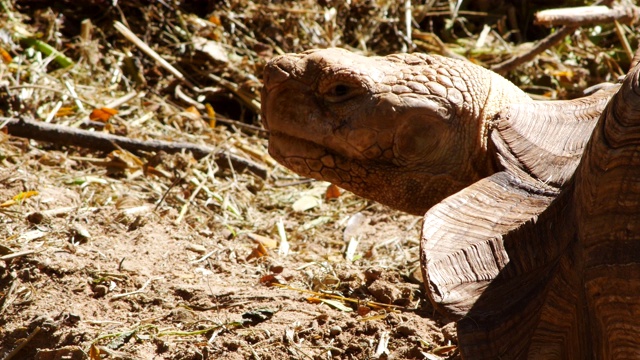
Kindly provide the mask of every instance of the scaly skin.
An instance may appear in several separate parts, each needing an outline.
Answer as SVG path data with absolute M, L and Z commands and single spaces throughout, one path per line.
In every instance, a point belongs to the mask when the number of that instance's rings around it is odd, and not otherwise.
M 488 140 L 493 119 L 511 102 L 531 102 L 528 96 L 513 84 L 496 74 L 473 64 L 443 57 L 420 54 L 391 55 L 386 57 L 365 57 L 340 49 L 327 49 L 280 56 L 270 61 L 265 68 L 262 108 L 263 121 L 270 131 L 269 152 L 278 161 L 301 175 L 328 181 L 362 196 L 419 216 L 444 198 L 477 181 L 496 172 L 500 166 L 494 150 Z

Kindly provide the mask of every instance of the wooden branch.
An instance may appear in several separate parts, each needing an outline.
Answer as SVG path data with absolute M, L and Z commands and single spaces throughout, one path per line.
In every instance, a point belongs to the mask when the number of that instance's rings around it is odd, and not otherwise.
M 624 23 L 636 23 L 640 17 L 640 7 L 629 5 L 616 5 L 611 8 L 604 6 L 593 6 L 546 10 L 536 13 L 534 23 L 538 25 L 553 26 L 563 26 L 559 30 L 542 40 L 526 53 L 516 56 L 508 60 L 490 67 L 492 71 L 503 74 L 532 59 L 539 54 L 548 49 L 581 26 L 592 25 L 617 21 Z
M 573 32 L 578 27 L 572 26 L 565 26 L 554 33 L 549 35 L 544 39 L 538 42 L 535 46 L 525 53 L 520 55 L 515 56 L 506 61 L 495 65 L 490 68 L 494 71 L 502 74 L 514 69 L 516 67 L 533 59 L 539 54 L 550 48 L 557 43 Z
M 536 13 L 535 17 L 534 24 L 548 26 L 572 26 L 576 27 L 593 25 L 607 23 L 611 23 L 617 21 L 622 23 L 629 24 L 637 22 L 640 15 L 640 7 L 629 5 L 616 5 L 611 8 L 604 6 L 591 6 L 546 10 Z
M 79 146 L 104 151 L 112 151 L 117 149 L 116 145 L 131 152 L 146 151 L 173 153 L 188 151 L 192 153 L 195 158 L 199 159 L 214 152 L 214 148 L 185 142 L 172 142 L 157 140 L 138 140 L 110 134 L 90 131 L 52 124 L 22 118 L 7 121 L 5 127 L 10 135 L 58 144 Z M 215 153 L 215 160 L 218 166 L 227 169 L 232 166 L 235 171 L 241 172 L 246 169 L 262 179 L 266 179 L 267 171 L 264 167 L 250 160 L 231 154 L 219 151 Z

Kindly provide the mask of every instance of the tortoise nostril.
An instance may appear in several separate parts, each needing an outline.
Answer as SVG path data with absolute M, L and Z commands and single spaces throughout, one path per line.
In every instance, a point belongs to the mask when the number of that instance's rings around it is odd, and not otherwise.
M 286 66 L 284 70 L 279 64 L 272 61 L 268 63 L 265 69 L 263 77 L 265 89 L 269 90 L 287 80 L 290 76 L 290 72 L 286 70 Z

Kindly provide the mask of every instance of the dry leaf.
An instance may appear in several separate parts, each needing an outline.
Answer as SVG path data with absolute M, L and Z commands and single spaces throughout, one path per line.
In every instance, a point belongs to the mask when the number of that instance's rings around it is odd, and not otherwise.
M 271 286 L 274 284 L 278 284 L 283 285 L 287 284 L 287 281 L 280 275 L 269 274 L 264 276 L 260 278 L 260 283 L 262 283 L 266 285 Z
M 107 160 L 107 166 L 125 169 L 141 169 L 144 164 L 142 160 L 137 156 L 130 152 L 125 150 L 115 150 L 108 154 L 105 160 Z
M 57 111 L 55 116 L 58 117 L 67 116 L 75 114 L 75 108 L 71 107 L 62 107 Z
M 89 351 L 89 359 L 92 360 L 101 360 L 100 351 L 95 345 L 96 344 L 92 344 Z
M 357 311 L 358 315 L 360 316 L 364 316 L 368 315 L 371 311 L 372 309 L 366 306 L 358 306 Z
M 4 63 L 7 64 L 11 63 L 13 59 L 12 58 L 10 54 L 5 50 L 2 48 L 0 48 L 0 56 L 1 56 Z
M 335 199 L 339 198 L 341 194 L 340 189 L 339 187 L 333 184 L 330 184 L 327 188 L 325 194 L 325 199 L 328 200 Z
M 447 345 L 445 346 L 441 346 L 436 348 L 432 350 L 432 353 L 436 355 L 441 356 L 445 355 L 457 349 L 457 346 L 455 345 Z
M 225 64 L 229 62 L 227 50 L 222 44 L 218 42 L 213 40 L 209 40 L 205 38 L 195 36 L 191 39 L 194 45 L 195 49 L 201 52 L 207 56 L 213 61 Z
M 207 110 L 207 115 L 209 119 L 209 125 L 211 128 L 215 128 L 216 124 L 216 114 L 214 108 L 208 103 L 206 103 L 205 106 L 206 112 Z
M 306 300 L 310 303 L 314 304 L 318 304 L 322 302 L 321 301 L 320 298 L 314 297 L 308 297 Z
M 304 195 L 296 201 L 294 203 L 292 206 L 293 210 L 297 212 L 302 212 L 311 209 L 320 205 L 320 200 L 317 198 L 313 196 L 309 195 Z
M 118 114 L 118 110 L 110 108 L 103 107 L 101 108 L 97 108 L 92 111 L 89 117 L 92 121 L 98 120 L 106 123 L 113 116 L 117 114 Z
M 246 261 L 248 261 L 255 258 L 260 258 L 266 256 L 268 256 L 268 250 L 260 243 L 258 243 L 251 253 L 246 259 Z
M 354 310 L 343 303 L 337 300 L 328 299 L 318 298 L 319 301 L 344 312 L 351 312 Z
M 28 198 L 39 194 L 38 191 L 27 191 L 25 192 L 21 192 L 13 197 L 12 199 L 4 202 L 5 203 L 0 204 L 0 207 L 8 207 L 18 203 Z
M 201 116 L 200 112 L 198 110 L 195 106 L 190 106 L 184 110 L 184 112 L 192 114 L 196 116 L 196 118 L 200 118 Z
M 20 201 L 39 194 L 39 192 L 37 191 L 32 190 L 32 191 L 21 192 L 13 197 L 13 200 L 18 201 Z
M 256 243 L 261 244 L 266 248 L 268 248 L 273 249 L 277 247 L 277 240 L 264 236 L 252 233 L 249 233 L 248 236 L 250 239 Z
M 219 17 L 214 15 L 211 15 L 208 20 L 212 23 L 218 26 L 221 26 L 221 21 Z

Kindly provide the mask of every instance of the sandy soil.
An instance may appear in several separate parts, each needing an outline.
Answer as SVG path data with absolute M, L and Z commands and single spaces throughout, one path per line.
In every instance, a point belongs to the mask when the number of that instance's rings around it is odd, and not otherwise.
M 164 202 L 155 210 L 158 197 L 148 190 L 168 182 L 150 175 L 133 179 L 106 174 L 104 170 L 54 150 L 44 151 L 16 141 L 6 141 L 2 149 L 19 157 L 14 166 L 6 161 L 0 170 L 0 201 L 9 200 L 23 191 L 38 190 L 38 194 L 11 206 L 0 208 L 0 250 L 3 256 L 0 265 L 0 355 L 13 354 L 12 359 L 101 359 L 217 359 L 436 358 L 449 355 L 455 332 L 431 309 L 415 276 L 420 218 L 398 213 L 347 194 L 329 202 L 323 199 L 327 184 L 315 182 L 281 187 L 268 180 L 259 190 L 249 190 L 253 174 L 220 174 L 220 185 L 231 186 L 230 192 L 249 199 L 251 204 L 236 215 L 212 204 L 196 211 L 199 221 L 186 220 L 176 225 L 180 207 Z M 345 228 L 348 237 L 360 240 L 351 262 L 346 259 Z M 281 241 L 276 228 L 281 220 L 290 248 L 286 255 L 279 251 Z M 297 207 L 306 200 L 317 206 L 305 211 L 293 211 L 294 204 L 302 198 Z M 323 293 L 348 298 L 357 302 L 329 299 Z M 368 304 L 368 300 L 396 307 Z M 256 241 L 261 240 L 265 247 L 260 251 Z M 16 353 L 11 353 L 24 342 L 25 346 Z

